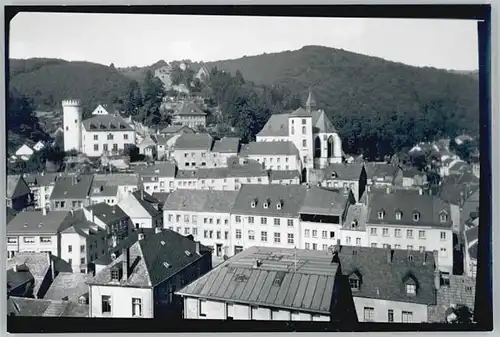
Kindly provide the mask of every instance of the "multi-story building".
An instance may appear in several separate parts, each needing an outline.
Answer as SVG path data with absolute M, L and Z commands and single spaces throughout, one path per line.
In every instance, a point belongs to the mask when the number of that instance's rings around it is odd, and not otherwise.
M 142 228 L 154 228 L 159 227 L 163 228 L 163 213 L 160 207 L 160 202 L 155 198 L 142 190 L 140 190 L 130 194 L 118 203 L 119 207 L 128 215 L 134 225 L 135 229 Z
M 90 221 L 106 231 L 107 234 L 106 239 L 109 246 L 115 246 L 120 241 L 126 238 L 133 228 L 133 225 L 129 217 L 119 206 L 115 205 L 111 206 L 106 203 L 100 203 L 83 208 L 83 212 L 87 221 Z
M 206 124 L 206 113 L 199 108 L 194 102 L 190 101 L 183 101 L 176 109 L 172 115 L 172 123 L 175 124 L 184 125 L 193 128 L 200 126 L 204 127 Z
M 294 143 L 290 141 L 280 141 L 276 142 L 254 142 L 242 145 L 240 156 L 256 161 L 262 164 L 264 168 L 278 171 L 285 170 L 302 170 L 302 163 L 297 149 Z
M 93 175 L 77 175 L 67 175 L 59 177 L 56 181 L 50 197 L 50 209 L 55 211 L 64 210 L 75 210 L 90 205 L 91 202 L 89 197 L 93 180 Z
M 437 264 L 441 271 L 451 273 L 453 266 L 453 236 L 450 206 L 437 197 L 423 194 L 417 191 L 386 188 L 382 191 L 372 189 L 366 193 L 362 200 L 367 208 L 367 217 L 366 228 L 370 247 L 393 247 L 397 249 L 406 249 L 410 251 L 438 251 Z
M 386 186 L 403 186 L 403 170 L 399 166 L 382 162 L 368 162 L 364 164 L 366 172 L 367 178 L 367 185 Z
M 21 211 L 32 203 L 31 191 L 28 185 L 24 179 L 21 175 L 7 175 L 6 201 L 6 206 L 16 211 Z
M 96 273 L 95 277 L 89 281 L 89 317 L 125 318 L 139 318 L 168 317 L 169 313 L 178 311 L 182 308 L 175 294 L 176 290 L 192 282 L 212 269 L 211 250 L 188 238 L 169 230 L 163 230 L 151 235 L 138 234 L 138 240 L 127 248 L 108 265 Z
M 429 321 L 428 310 L 436 305 L 436 289 L 439 288 L 440 274 L 436 267 L 432 252 L 419 252 L 405 250 L 344 246 L 338 246 L 337 251 L 343 275 L 348 279 L 359 322 L 418 323 L 425 323 Z
M 8 224 L 6 228 L 8 257 L 13 257 L 19 252 L 48 253 L 61 257 L 60 238 L 60 232 L 70 226 L 71 214 L 67 211 L 60 211 L 48 212 L 45 208 L 40 211 L 27 211 L 18 213 Z
M 248 320 L 297 321 L 355 322 L 356 318 L 351 298 L 345 295 L 348 291 L 344 285 L 341 269 L 338 263 L 332 262 L 332 256 L 321 252 L 267 247 L 252 247 L 224 262 L 202 277 L 177 292 L 183 298 L 185 319 Z
M 305 109 L 301 107 L 289 114 L 284 114 L 272 115 L 266 124 L 256 137 L 257 142 L 274 142 L 287 141 L 292 142 L 299 153 L 300 162 L 303 168 L 324 167 L 331 163 L 341 163 L 343 158 L 342 143 L 337 131 L 322 109 L 316 109 L 316 102 L 311 91 L 309 94 Z
M 230 158 L 238 155 L 240 146 L 240 139 L 235 137 L 223 137 L 223 138 L 214 142 L 214 145 L 211 151 L 211 155 L 213 158 L 213 163 L 218 167 L 226 166 L 227 160 L 231 159 Z
M 317 172 L 317 177 L 310 177 L 310 183 L 319 182 L 323 186 L 328 187 L 348 189 L 352 190 L 357 200 L 360 199 L 365 190 L 367 182 L 367 176 L 365 168 L 363 164 L 354 163 L 350 164 L 345 163 L 343 164 L 331 164 L 320 171 Z M 311 171 L 309 175 L 314 175 Z
M 270 170 L 269 173 L 270 178 L 270 183 L 273 184 L 293 184 L 297 185 L 301 183 L 302 179 L 301 178 L 301 172 L 298 170 L 284 170 L 278 171 L 274 170 Z
M 171 162 L 157 162 L 153 165 L 139 166 L 134 170 L 139 176 L 139 187 L 149 193 L 160 192 L 169 192 L 175 189 L 174 181 L 176 176 L 177 168 L 175 164 Z
M 104 181 L 99 181 L 94 179 L 90 191 L 90 195 L 89 193 L 91 204 L 95 204 L 99 203 L 104 202 L 110 205 L 116 205 L 118 202 L 118 186 L 109 185 Z
M 116 186 L 117 190 L 117 202 L 120 202 L 123 198 L 127 197 L 130 193 L 137 191 L 139 186 L 139 175 L 135 173 L 112 173 L 108 174 L 95 174 L 94 177 L 93 182 L 103 184 L 104 188 L 109 187 Z
M 163 207 L 164 219 L 164 227 L 175 231 L 183 235 L 193 235 L 193 237 L 207 246 L 213 247 L 217 256 L 232 255 L 231 248 L 231 222 L 230 211 L 238 192 L 234 191 L 196 190 L 177 189 L 169 195 Z
M 30 189 L 33 196 L 33 201 L 35 209 L 39 209 L 46 208 L 50 207 L 50 198 L 57 179 L 61 174 L 58 173 L 43 173 L 26 175 L 25 174 L 24 178 Z
M 214 167 L 215 165 L 213 158 L 210 156 L 214 140 L 208 133 L 194 134 L 183 133 L 178 137 L 174 146 L 173 156 L 179 169 L 193 169 L 207 167 Z

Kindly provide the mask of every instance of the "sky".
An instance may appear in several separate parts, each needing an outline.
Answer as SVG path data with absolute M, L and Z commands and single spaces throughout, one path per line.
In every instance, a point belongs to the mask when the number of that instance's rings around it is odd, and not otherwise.
M 150 65 L 162 59 L 166 61 L 189 59 L 193 61 L 211 61 L 299 49 L 307 45 L 318 45 L 337 48 L 416 66 L 428 66 L 445 69 L 464 70 L 474 70 L 478 68 L 477 26 L 475 21 L 448 20 L 382 19 L 271 17 L 150 15 L 114 14 L 20 13 L 10 22 L 9 58 L 29 58 L 36 57 L 57 58 L 73 61 L 87 61 L 108 65 L 112 63 L 117 67 Z

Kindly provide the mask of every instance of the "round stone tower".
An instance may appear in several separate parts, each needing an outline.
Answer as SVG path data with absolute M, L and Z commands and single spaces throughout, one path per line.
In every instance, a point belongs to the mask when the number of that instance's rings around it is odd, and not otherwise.
M 81 130 L 82 126 L 82 113 L 81 102 L 77 100 L 70 99 L 62 101 L 63 113 L 64 146 L 64 151 L 77 150 L 75 151 L 81 152 L 82 148 L 82 134 Z

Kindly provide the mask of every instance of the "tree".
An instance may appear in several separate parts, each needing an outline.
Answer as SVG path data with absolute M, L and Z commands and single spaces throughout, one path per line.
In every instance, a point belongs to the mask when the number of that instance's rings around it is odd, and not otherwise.
M 473 318 L 473 313 L 471 309 L 468 306 L 464 305 L 459 305 L 453 309 L 454 319 L 451 320 L 450 323 L 455 324 L 472 324 L 474 323 Z
M 452 144 L 456 144 L 454 146 L 450 146 L 450 150 L 454 150 L 455 152 L 462 160 L 470 163 L 472 157 L 475 153 L 477 148 L 476 141 L 467 140 L 457 146 L 456 143 L 452 142 Z
M 143 100 L 140 86 L 138 82 L 134 80 L 129 83 L 126 96 L 124 100 L 123 108 L 127 115 L 132 116 L 137 115 L 143 104 Z

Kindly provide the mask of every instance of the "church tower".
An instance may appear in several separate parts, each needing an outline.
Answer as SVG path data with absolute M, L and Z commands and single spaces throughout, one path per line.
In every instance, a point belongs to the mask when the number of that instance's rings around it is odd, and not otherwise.
M 311 113 L 316 110 L 316 100 L 312 92 L 312 90 L 310 87 L 308 97 L 306 103 L 306 111 L 309 113 Z
M 81 104 L 79 100 L 62 100 L 63 114 L 64 145 L 64 151 L 77 150 L 75 151 L 82 152 L 82 111 Z

